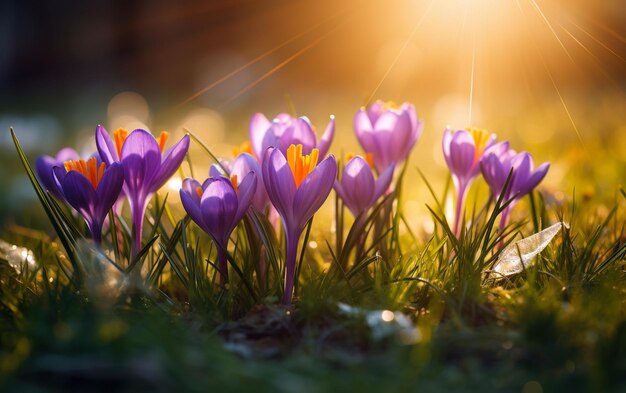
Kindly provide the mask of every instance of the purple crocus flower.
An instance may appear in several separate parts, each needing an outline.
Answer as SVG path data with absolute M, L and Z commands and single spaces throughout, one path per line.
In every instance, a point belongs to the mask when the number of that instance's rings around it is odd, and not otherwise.
M 240 185 L 245 176 L 252 172 L 257 179 L 257 184 L 255 193 L 252 199 L 252 205 L 257 212 L 264 213 L 269 203 L 269 199 L 261 178 L 261 169 L 258 161 L 255 157 L 248 153 L 241 153 L 231 162 L 221 162 L 222 169 L 216 164 L 211 165 L 209 173 L 210 177 L 216 177 L 221 176 L 230 177 L 234 182 Z M 223 168 L 229 172 L 224 173 Z
M 376 180 L 369 164 L 366 159 L 360 156 L 354 156 L 345 166 L 341 176 L 341 180 L 335 180 L 334 187 L 339 196 L 355 218 L 360 217 L 365 212 L 385 193 L 389 186 L 393 177 L 395 166 L 392 164 L 384 170 Z
M 209 234 L 215 243 L 218 254 L 218 266 L 220 273 L 220 282 L 223 287 L 228 282 L 227 253 L 228 241 L 232 232 L 243 216 L 247 212 L 257 187 L 257 178 L 254 173 L 249 172 L 238 185 L 234 176 L 232 182 L 221 176 L 208 178 L 202 185 L 196 180 L 190 178 L 184 179 L 180 194 L 181 200 L 184 208 L 194 222 L 202 229 Z
M 374 164 L 377 171 L 381 173 L 393 163 L 398 164 L 406 159 L 422 133 L 423 127 L 423 122 L 418 120 L 415 108 L 412 104 L 405 103 L 398 107 L 390 103 L 384 103 L 378 100 L 366 108 L 361 108 L 354 117 L 354 129 L 358 140 L 365 152 L 373 154 Z
M 101 245 L 102 227 L 106 217 L 121 192 L 124 180 L 124 172 L 121 164 L 114 163 L 105 168 L 105 163 L 99 163 L 95 156 L 87 160 L 66 161 L 62 166 L 54 166 L 51 172 L 61 196 L 64 200 L 81 214 L 86 222 L 92 237 L 96 244 Z
M 163 131 L 157 140 L 150 132 L 139 128 L 130 133 L 120 128 L 113 133 L 114 140 L 111 139 L 107 131 L 100 124 L 96 129 L 96 142 L 98 150 L 104 162 L 110 165 L 115 162 L 121 162 L 124 169 L 124 183 L 123 190 L 129 201 L 131 211 L 133 227 L 133 257 L 137 255 L 141 249 L 143 221 L 145 212 L 148 202 L 152 196 L 176 171 L 187 153 L 189 146 L 189 136 L 185 135 L 181 140 L 168 150 L 164 151 L 164 147 L 168 137 L 168 133 Z
M 465 201 L 469 188 L 474 178 L 479 174 L 480 168 L 480 162 L 483 156 L 484 151 L 495 143 L 496 138 L 494 134 L 490 134 L 484 130 L 472 128 L 465 130 L 459 130 L 453 133 L 448 127 L 444 132 L 442 140 L 442 145 L 444 157 L 451 174 L 457 192 L 457 196 L 453 231 L 456 236 L 459 235 Z
M 64 172 L 64 162 L 72 160 L 80 160 L 80 156 L 74 149 L 66 147 L 60 150 L 54 157 L 46 155 L 40 156 L 36 161 L 36 173 L 43 187 L 53 195 L 59 199 L 63 199 L 62 193 L 58 186 L 53 174 L 53 168 L 58 167 Z
M 498 144 L 487 151 L 480 165 L 483 177 L 488 184 L 495 198 L 500 199 L 502 196 L 504 202 L 514 198 L 505 208 L 502 213 L 500 224 L 501 231 L 506 227 L 511 209 L 516 202 L 535 188 L 546 175 L 550 165 L 548 162 L 542 164 L 535 170 L 532 156 L 527 152 L 516 153 L 513 149 L 508 149 L 508 144 Z M 505 190 L 506 182 L 510 172 L 510 178 L 508 186 Z
M 307 117 L 302 117 L 296 118 L 284 113 L 278 114 L 271 122 L 261 113 L 257 113 L 252 116 L 249 127 L 250 144 L 250 148 L 257 158 L 261 159 L 266 150 L 270 147 L 278 148 L 286 156 L 287 150 L 291 145 L 302 145 L 302 154 L 309 155 L 315 147 L 319 150 L 319 157 L 324 158 L 327 153 L 334 136 L 335 128 L 335 118 L 331 115 L 330 120 L 320 140 L 318 142 L 314 128 L 310 121 Z
M 307 223 L 326 200 L 332 188 L 337 175 L 337 164 L 333 155 L 329 156 L 317 164 L 319 153 L 318 148 L 313 148 L 310 155 L 303 155 L 303 145 L 291 145 L 287 150 L 286 157 L 279 148 L 269 148 L 266 152 L 262 163 L 263 179 L 270 200 L 282 218 L 286 239 L 286 271 L 283 303 L 291 304 L 293 293 L 298 242 L 301 234 Z

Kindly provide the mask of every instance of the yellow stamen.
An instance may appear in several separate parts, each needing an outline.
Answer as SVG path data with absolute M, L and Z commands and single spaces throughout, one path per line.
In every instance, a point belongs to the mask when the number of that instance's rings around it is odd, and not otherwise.
M 230 178 L 231 183 L 236 193 L 237 191 L 238 193 L 238 182 L 237 175 L 232 175 Z
M 370 168 L 374 168 L 374 156 L 372 152 L 367 152 L 363 158 L 367 163 Z M 353 159 L 356 155 L 351 152 L 346 154 L 346 163 Z
M 71 160 L 64 162 L 64 166 L 67 172 L 76 171 L 80 173 L 88 179 L 92 185 L 94 189 L 96 189 L 104 173 L 105 168 L 105 164 L 102 162 L 98 168 L 96 157 L 92 157 L 86 161 L 84 160 L 77 160 L 73 161 Z
M 164 151 L 165 144 L 169 136 L 169 133 L 165 131 L 162 131 L 159 136 L 158 140 L 159 146 L 161 153 Z
M 400 109 L 400 107 L 396 102 L 392 101 L 388 101 L 383 104 L 383 109 L 384 111 L 389 110 L 396 110 Z
M 122 128 L 119 128 L 113 132 L 114 140 L 114 141 L 118 155 L 118 157 L 121 157 L 121 153 L 122 147 L 128 135 L 128 131 Z
M 489 132 L 483 129 L 475 128 L 468 128 L 467 130 L 471 135 L 474 141 L 475 147 L 475 162 L 479 159 L 485 149 L 490 136 Z
M 319 150 L 316 148 L 312 149 L 311 154 L 303 156 L 302 153 L 302 144 L 296 145 L 291 144 L 287 151 L 287 160 L 290 168 L 294 176 L 294 180 L 297 188 L 298 188 L 307 175 L 316 167 L 319 156 Z
M 247 141 L 243 142 L 240 146 L 236 146 L 232 148 L 232 153 L 233 157 L 236 157 L 242 153 L 247 153 L 253 156 L 255 156 L 253 151 L 252 148 L 251 142 L 247 140 Z

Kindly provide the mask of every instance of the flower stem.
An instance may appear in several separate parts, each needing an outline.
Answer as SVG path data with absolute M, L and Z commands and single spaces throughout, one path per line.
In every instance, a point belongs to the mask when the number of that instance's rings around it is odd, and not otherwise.
M 298 230 L 293 233 L 286 231 L 286 252 L 285 275 L 285 282 L 283 303 L 286 305 L 291 305 L 293 294 L 295 275 L 295 271 L 299 238 L 301 233 Z
M 220 275 L 220 279 L 219 280 L 221 289 L 224 289 L 229 281 L 228 272 L 228 266 L 227 253 L 226 248 L 219 245 L 215 248 L 217 249 L 218 259 L 218 267 Z
M 464 212 L 464 207 L 468 188 L 467 185 L 461 184 L 459 187 L 457 195 L 455 212 L 454 221 L 453 234 L 458 238 L 460 234 L 461 228 L 461 224 L 463 220 Z

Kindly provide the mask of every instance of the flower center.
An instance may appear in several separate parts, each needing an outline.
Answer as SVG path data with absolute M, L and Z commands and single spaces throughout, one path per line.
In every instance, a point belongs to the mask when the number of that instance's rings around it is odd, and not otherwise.
M 230 180 L 235 192 L 237 193 L 238 191 L 238 180 L 237 175 L 232 175 L 230 178 Z
M 117 151 L 118 157 L 121 157 L 121 153 L 122 147 L 125 141 L 128 136 L 128 131 L 122 128 L 119 128 L 113 132 L 115 146 Z M 156 140 L 157 140 L 161 153 L 163 153 L 165 145 L 169 136 L 169 133 L 165 131 L 162 131 L 159 136 Z
M 96 157 L 92 157 L 86 161 L 81 159 L 73 161 L 71 160 L 64 162 L 64 166 L 67 172 L 72 171 L 76 171 L 80 173 L 88 179 L 92 185 L 94 189 L 96 189 L 104 173 L 105 169 L 105 164 L 102 162 L 98 168 Z
M 471 135 L 474 141 L 475 147 L 475 161 L 478 161 L 484 150 L 486 146 L 489 139 L 490 134 L 486 130 L 477 128 L 468 128 L 467 130 Z
M 253 156 L 254 156 L 251 143 L 250 141 L 244 141 L 240 146 L 236 146 L 232 148 L 232 153 L 233 157 L 236 157 L 243 153 L 247 153 Z
M 392 110 L 399 110 L 400 108 L 400 107 L 396 102 L 392 101 L 386 101 L 383 105 L 383 111 Z
M 370 168 L 374 168 L 374 156 L 372 152 L 367 152 L 363 158 L 367 163 Z M 353 159 L 356 155 L 353 153 L 348 153 L 346 156 L 346 162 L 347 162 Z
M 316 167 L 319 156 L 319 150 L 316 148 L 312 149 L 311 154 L 303 156 L 302 153 L 302 144 L 296 145 L 291 144 L 287 151 L 287 160 L 290 168 L 294 176 L 294 180 L 297 188 L 298 188 L 307 175 Z

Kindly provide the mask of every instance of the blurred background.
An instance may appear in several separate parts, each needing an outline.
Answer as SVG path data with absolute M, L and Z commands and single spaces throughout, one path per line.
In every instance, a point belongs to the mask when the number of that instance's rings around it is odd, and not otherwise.
M 321 132 L 332 113 L 337 117 L 337 134 L 331 150 L 339 155 L 359 149 L 352 131 L 352 117 L 358 108 L 374 99 L 413 102 L 426 127 L 411 159 L 411 165 L 419 167 L 435 185 L 444 182 L 446 172 L 439 141 L 446 125 L 456 128 L 475 126 L 497 132 L 499 139 L 510 139 L 515 149 L 532 151 L 537 164 L 549 160 L 553 165 L 543 187 L 559 201 L 575 189 L 607 199 L 613 198 L 626 173 L 626 6 L 623 0 L 251 0 L 166 1 L 162 0 L 97 0 L 86 2 L 1 1 L 0 6 L 0 176 L 0 222 L 40 226 L 36 222 L 35 196 L 17 160 L 8 130 L 13 127 L 32 161 L 40 154 L 53 154 L 67 144 L 86 154 L 94 150 L 93 133 L 97 123 L 110 129 L 145 127 L 156 133 L 166 129 L 179 138 L 186 126 L 221 156 L 230 156 L 231 147 L 247 139 L 247 123 L 253 112 L 264 112 L 269 118 L 284 110 L 308 116 Z M 414 170 L 408 175 L 417 178 L 405 201 L 408 216 L 425 214 L 424 203 L 432 202 Z M 194 144 L 191 152 L 195 163 L 205 171 L 210 159 Z

